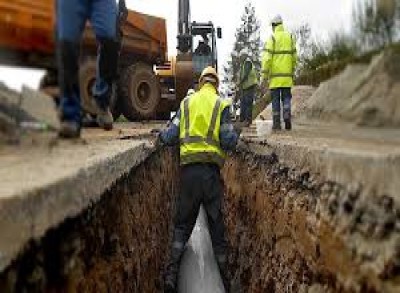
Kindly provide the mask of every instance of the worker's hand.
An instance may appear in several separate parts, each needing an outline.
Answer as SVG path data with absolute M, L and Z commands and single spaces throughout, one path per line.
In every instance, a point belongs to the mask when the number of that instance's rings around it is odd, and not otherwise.
M 158 150 L 162 148 L 163 146 L 164 148 L 164 143 L 163 143 L 159 134 L 158 134 L 155 139 L 153 143 L 155 149 Z

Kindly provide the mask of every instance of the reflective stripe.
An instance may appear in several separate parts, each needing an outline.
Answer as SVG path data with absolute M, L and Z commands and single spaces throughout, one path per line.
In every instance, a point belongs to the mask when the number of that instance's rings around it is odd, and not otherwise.
M 220 128 L 221 131 L 233 131 L 234 129 L 232 124 L 224 123 L 226 124 L 222 124 Z
M 216 122 L 219 111 L 221 104 L 221 100 L 218 98 L 215 105 L 213 110 L 212 117 L 208 132 L 207 139 L 213 139 L 213 135 L 215 130 Z
M 186 98 L 184 102 L 184 112 L 185 122 L 185 137 L 189 138 L 189 121 L 190 123 L 189 116 L 189 98 Z
M 191 137 L 186 137 L 180 140 L 181 144 L 196 143 L 201 143 L 203 142 L 213 146 L 220 147 L 220 143 L 212 138 L 205 138 L 198 136 L 189 136 Z
M 270 78 L 281 77 L 293 77 L 293 74 L 289 73 L 273 73 L 275 74 L 270 74 Z
M 185 137 L 180 140 L 181 144 L 197 143 L 201 143 L 203 142 L 213 146 L 220 147 L 220 143 L 213 138 L 214 130 L 215 132 L 216 122 L 221 104 L 221 100 L 222 99 L 218 98 L 213 109 L 212 117 L 208 131 L 207 137 L 205 138 L 204 138 L 200 136 L 190 136 L 189 131 L 190 124 L 189 115 L 189 99 L 186 99 L 184 103 L 185 127 Z
M 278 54 L 284 55 L 284 54 L 288 55 L 292 55 L 292 54 L 296 53 L 296 50 L 281 50 L 276 51 L 268 49 L 265 49 L 263 50 L 271 54 L 276 55 L 280 55 Z
M 216 153 L 214 152 L 199 152 L 190 154 L 181 155 L 180 161 L 181 159 L 181 164 L 185 165 L 186 164 L 196 163 L 203 162 L 213 162 L 217 164 L 222 167 L 224 163 L 224 158 Z

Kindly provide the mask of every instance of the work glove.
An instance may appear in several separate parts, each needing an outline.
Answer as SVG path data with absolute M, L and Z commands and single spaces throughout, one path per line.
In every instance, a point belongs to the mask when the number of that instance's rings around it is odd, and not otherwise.
M 153 145 L 156 150 L 157 150 L 161 149 L 164 145 L 164 143 L 162 141 L 160 134 L 161 134 L 161 130 L 157 128 L 155 128 L 150 131 L 150 134 L 155 137 L 154 138 Z

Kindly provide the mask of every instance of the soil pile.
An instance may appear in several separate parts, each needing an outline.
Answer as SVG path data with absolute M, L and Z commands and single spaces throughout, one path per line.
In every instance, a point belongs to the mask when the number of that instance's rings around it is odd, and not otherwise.
M 400 127 L 400 51 L 395 49 L 388 49 L 373 59 L 369 65 L 349 65 L 341 74 L 326 82 L 321 84 L 319 88 L 307 102 L 304 113 L 302 117 L 310 119 L 315 119 L 336 122 L 344 121 L 361 126 L 382 127 Z

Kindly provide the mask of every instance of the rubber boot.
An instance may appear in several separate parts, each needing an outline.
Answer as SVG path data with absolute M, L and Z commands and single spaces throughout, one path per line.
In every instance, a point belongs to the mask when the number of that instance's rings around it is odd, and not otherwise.
M 68 139 L 75 138 L 79 138 L 80 136 L 81 129 L 80 125 L 76 122 L 70 121 L 62 121 L 60 127 L 59 132 L 59 136 L 62 138 Z
M 289 131 L 292 129 L 291 119 L 285 119 L 284 123 L 285 121 L 285 129 Z
M 279 115 L 277 114 L 275 115 L 274 113 L 273 118 L 273 123 L 272 130 L 281 130 L 281 126 L 280 113 Z
M 178 281 L 178 276 L 180 265 L 181 260 L 184 250 L 183 245 L 176 245 L 176 246 L 172 248 L 169 262 L 167 266 L 166 271 L 164 278 L 164 292 L 167 293 L 177 293 Z
M 229 293 L 230 291 L 230 284 L 228 276 L 226 256 L 218 256 L 216 257 L 221 277 L 224 287 L 226 293 Z
M 113 129 L 113 117 L 109 108 L 108 106 L 106 109 L 107 110 L 100 109 L 97 114 L 97 122 L 99 126 L 100 127 L 107 131 Z

